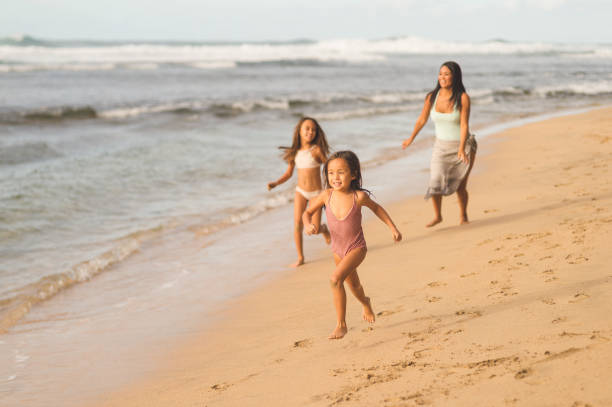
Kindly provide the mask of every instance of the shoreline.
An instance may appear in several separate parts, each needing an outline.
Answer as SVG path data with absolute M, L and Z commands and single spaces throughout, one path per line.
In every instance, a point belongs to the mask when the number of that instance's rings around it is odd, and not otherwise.
M 594 127 L 582 137 L 592 144 L 609 145 L 609 138 L 595 125 L 609 124 L 609 106 L 506 129 L 488 139 L 487 148 L 496 154 L 479 154 L 479 171 L 470 179 L 471 204 L 472 223 L 460 229 L 454 226 L 458 217 L 454 199 L 444 199 L 444 223 L 432 230 L 423 230 L 432 208 L 416 196 L 390 205 L 382 202 L 399 226 L 406 240 L 394 247 L 384 225 L 366 221 L 366 237 L 370 251 L 359 274 L 379 316 L 372 330 L 359 322 L 360 313 L 353 298 L 348 299 L 349 334 L 344 340 L 331 343 L 325 339 L 334 317 L 326 277 L 333 263 L 332 257 L 316 260 L 230 302 L 215 319 L 222 321 L 215 329 L 171 352 L 168 363 L 152 376 L 102 400 L 101 405 L 191 405 L 197 401 L 226 405 L 233 403 L 279 405 L 291 399 L 290 405 L 329 405 L 337 402 L 387 404 L 377 388 L 383 389 L 396 404 L 455 400 L 460 405 L 474 405 L 474 391 L 492 391 L 490 386 L 506 386 L 504 397 L 491 404 L 502 404 L 510 388 L 519 392 L 518 405 L 530 395 L 519 383 L 548 379 L 538 366 L 574 364 L 577 356 L 604 349 L 605 360 L 610 360 L 611 325 L 592 316 L 580 324 L 581 310 L 570 316 L 572 304 L 607 303 L 601 295 L 601 285 L 612 283 L 612 276 L 590 267 L 594 262 L 605 264 L 602 243 L 610 231 L 603 215 L 610 215 L 609 194 L 598 195 L 576 186 L 581 182 L 564 183 L 544 171 L 553 169 L 566 175 L 553 160 L 564 157 L 588 157 L 571 168 L 583 169 L 593 153 L 605 154 L 600 150 L 571 152 L 539 141 L 543 133 L 566 132 L 579 120 L 578 132 L 585 133 L 585 127 Z M 593 377 L 588 385 L 577 379 L 588 392 L 579 392 L 573 383 L 570 390 L 592 398 L 583 402 L 611 401 L 612 394 L 595 387 Z M 570 217 L 554 225 L 558 215 L 588 204 L 596 206 L 580 226 Z M 452 385 L 456 377 L 475 382 L 446 394 L 434 385 L 437 379 Z M 498 184 L 491 173 L 510 183 L 499 197 L 481 193 Z M 537 395 L 546 394 L 544 405 L 554 405 L 564 393 L 554 394 L 535 384 Z M 578 242 L 579 250 L 557 253 L 568 244 L 557 236 L 558 230 Z M 416 281 L 401 276 L 399 285 L 389 269 L 400 268 L 409 273 L 416 266 Z M 524 332 L 507 331 L 524 314 L 532 318 Z M 514 346 L 499 333 L 510 334 L 519 343 L 529 336 L 532 346 Z M 432 247 L 439 239 L 448 252 L 438 257 Z M 400 386 L 410 376 L 412 393 L 401 395 Z M 518 138 L 539 148 L 544 159 L 526 146 L 518 146 Z M 510 157 L 514 172 L 500 165 L 499 156 Z M 593 279 L 583 281 L 569 269 L 575 266 Z M 418 245 L 420 257 L 405 256 L 411 245 Z M 590 359 L 585 368 L 594 366 L 608 374 L 610 370 Z M 547 313 L 561 305 L 568 306 L 553 319 Z M 551 257 L 541 256 L 531 246 L 542 245 L 538 250 L 552 250 Z M 570 199 L 558 191 L 570 186 L 576 190 Z M 584 333 L 587 321 L 601 328 Z M 537 264 L 537 274 L 526 273 L 532 264 Z M 466 335 L 475 342 L 463 349 Z M 476 300 L 466 291 L 475 285 Z M 543 335 L 563 340 L 536 340 Z M 503 321 L 496 321 L 491 315 L 506 315 Z M 272 387 L 282 389 L 281 396 L 270 391 Z M 481 343 L 483 333 L 493 344 Z M 448 253 L 459 255 L 454 265 Z M 299 387 L 306 381 L 312 384 L 307 390 Z M 593 125 L 583 117 L 597 117 Z M 608 192 L 609 182 L 598 189 Z M 415 377 L 413 372 L 420 371 L 425 378 Z M 339 348 L 347 360 L 337 357 Z M 483 376 L 491 374 L 490 385 Z M 534 136 L 529 141 L 522 131 Z M 529 180 L 519 175 L 528 171 Z M 374 356 L 364 350 L 375 349 Z M 413 212 L 405 215 L 406 206 Z

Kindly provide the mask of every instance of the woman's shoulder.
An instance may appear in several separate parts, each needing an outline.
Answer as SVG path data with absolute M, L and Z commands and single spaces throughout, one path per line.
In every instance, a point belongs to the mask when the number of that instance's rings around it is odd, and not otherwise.
M 470 102 L 470 98 L 467 92 L 464 91 L 461 95 L 461 99 L 462 103 L 468 103 Z

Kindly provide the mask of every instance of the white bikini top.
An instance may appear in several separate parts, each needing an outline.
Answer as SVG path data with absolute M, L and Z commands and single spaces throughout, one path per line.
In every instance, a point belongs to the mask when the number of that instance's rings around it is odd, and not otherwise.
M 295 157 L 295 164 L 298 169 L 305 168 L 315 168 L 320 166 L 320 163 L 316 161 L 312 154 L 312 150 L 314 146 L 307 150 L 298 150 L 298 151 Z

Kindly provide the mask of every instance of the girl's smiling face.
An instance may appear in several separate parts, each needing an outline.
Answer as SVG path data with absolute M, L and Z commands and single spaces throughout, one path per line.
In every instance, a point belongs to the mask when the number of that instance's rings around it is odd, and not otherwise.
M 300 132 L 301 144 L 302 146 L 311 144 L 315 138 L 317 133 L 316 127 L 315 123 L 311 120 L 305 120 L 302 124 L 300 128 Z
M 449 88 L 452 86 L 452 82 L 453 78 L 452 73 L 448 67 L 443 65 L 440 69 L 438 79 L 441 88 Z
M 348 164 L 344 159 L 340 158 L 336 158 L 329 162 L 327 168 L 327 172 L 328 182 L 331 187 L 335 190 L 346 192 L 350 190 L 351 181 L 355 179 L 355 176 L 351 174 L 350 168 Z

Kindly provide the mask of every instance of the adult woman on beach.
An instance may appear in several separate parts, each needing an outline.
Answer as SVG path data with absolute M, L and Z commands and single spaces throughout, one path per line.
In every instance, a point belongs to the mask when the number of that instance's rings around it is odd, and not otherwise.
M 434 89 L 427 94 L 422 111 L 414 127 L 411 137 L 403 141 L 402 148 L 407 148 L 413 141 L 430 116 L 434 123 L 436 136 L 431 161 L 429 186 L 424 199 L 432 198 L 434 213 L 434 219 L 425 226 L 430 227 L 442 222 L 441 208 L 442 197 L 457 193 L 460 210 L 461 224 L 468 223 L 467 209 L 468 199 L 467 185 L 468 177 L 474 162 L 477 146 L 474 136 L 469 131 L 470 99 L 462 82 L 462 74 L 460 66 L 455 62 L 449 61 L 442 64 L 439 70 L 438 81 Z

